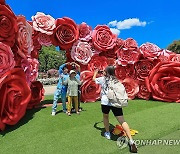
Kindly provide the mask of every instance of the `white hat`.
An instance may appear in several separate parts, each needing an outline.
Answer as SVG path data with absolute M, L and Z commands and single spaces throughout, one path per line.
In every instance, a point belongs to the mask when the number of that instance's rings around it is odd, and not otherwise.
M 70 76 L 72 73 L 76 73 L 75 74 L 77 73 L 73 70 L 71 70 L 70 72 Z

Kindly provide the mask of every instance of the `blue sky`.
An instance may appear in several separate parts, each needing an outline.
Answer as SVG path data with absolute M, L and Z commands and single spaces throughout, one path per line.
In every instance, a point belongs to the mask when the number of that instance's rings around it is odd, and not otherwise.
M 44 12 L 45 14 L 49 14 L 55 18 L 60 18 L 66 16 L 72 18 L 78 24 L 85 22 L 94 28 L 97 24 L 104 24 L 113 23 L 114 27 L 110 24 L 111 28 L 115 28 L 115 31 L 120 33 L 118 37 L 124 39 L 131 37 L 135 39 L 139 45 L 146 42 L 151 42 L 157 44 L 161 48 L 165 48 L 171 43 L 175 40 L 180 40 L 180 0 L 151 0 L 147 1 L 143 0 L 93 0 L 89 1 L 81 0 L 21 0 L 6 0 L 6 2 L 13 10 L 16 15 L 20 14 L 26 16 L 26 20 L 31 20 L 31 16 L 36 14 L 36 12 Z

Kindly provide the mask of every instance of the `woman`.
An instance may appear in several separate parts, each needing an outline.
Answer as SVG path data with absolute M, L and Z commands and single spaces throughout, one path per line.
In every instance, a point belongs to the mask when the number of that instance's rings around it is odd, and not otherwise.
M 68 100 L 67 115 L 71 116 L 69 115 L 71 115 L 71 111 L 72 101 L 74 101 L 75 105 L 75 110 L 77 114 L 79 114 L 78 107 L 78 85 L 81 85 L 81 81 L 76 78 L 76 72 L 73 70 L 71 70 L 69 74 L 69 78 L 65 81 L 63 79 L 63 84 L 68 86 L 67 91 Z
M 101 85 L 101 107 L 103 115 L 103 119 L 105 130 L 104 136 L 108 139 L 111 139 L 111 135 L 109 131 L 109 112 L 111 109 L 114 115 L 118 121 L 122 126 L 129 139 L 130 149 L 131 152 L 137 152 L 137 149 L 135 144 L 130 133 L 130 130 L 128 125 L 125 121 L 123 116 L 123 112 L 122 108 L 117 108 L 112 106 L 108 99 L 107 94 L 107 90 L 108 82 L 110 78 L 116 78 L 115 75 L 115 70 L 114 66 L 110 66 L 106 67 L 105 72 L 103 72 L 104 76 L 97 78 L 96 77 L 98 73 L 98 71 L 96 71 L 94 72 L 93 81 L 97 82 L 95 83 Z

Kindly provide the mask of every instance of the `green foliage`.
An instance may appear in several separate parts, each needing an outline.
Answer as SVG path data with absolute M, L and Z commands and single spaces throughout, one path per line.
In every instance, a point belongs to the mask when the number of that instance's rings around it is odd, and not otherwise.
M 180 40 L 176 41 L 173 41 L 173 43 L 169 45 L 167 49 L 174 52 L 179 54 L 180 52 Z
M 44 45 L 39 53 L 39 60 L 40 66 L 39 71 L 42 72 L 46 72 L 50 69 L 56 69 L 58 70 L 60 65 L 64 63 L 65 63 L 66 59 L 65 52 L 63 51 L 57 51 L 55 47 L 56 46 L 45 47 Z

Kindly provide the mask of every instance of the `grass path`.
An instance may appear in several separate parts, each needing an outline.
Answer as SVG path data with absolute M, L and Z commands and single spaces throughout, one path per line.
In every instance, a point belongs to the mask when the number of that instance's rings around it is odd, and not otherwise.
M 81 104 L 84 110 L 79 116 L 74 114 L 70 117 L 60 111 L 54 118 L 51 115 L 51 107 L 29 110 L 21 121 L 16 126 L 8 127 L 6 131 L 1 133 L 0 138 L 0 154 L 23 153 L 37 153 L 52 154 L 50 153 L 59 154 L 74 154 L 78 153 L 87 154 L 96 154 L 101 153 L 103 154 L 129 153 L 128 148 L 120 150 L 116 144 L 117 137 L 113 136 L 112 140 L 106 140 L 102 135 L 104 131 L 102 120 L 102 115 L 100 109 L 100 102 L 92 103 Z M 129 102 L 129 106 L 124 109 L 125 118 L 131 128 L 138 130 L 140 132 L 133 139 L 180 139 L 180 124 L 179 120 L 180 114 L 180 104 L 140 100 L 133 100 Z M 139 146 L 139 153 L 164 153 L 162 154 L 171 153 L 180 153 L 180 146 Z M 117 124 L 118 124 L 111 112 L 110 118 L 111 128 Z M 45 104 L 53 97 L 51 96 L 46 98 Z M 58 107 L 59 111 L 61 106 Z

